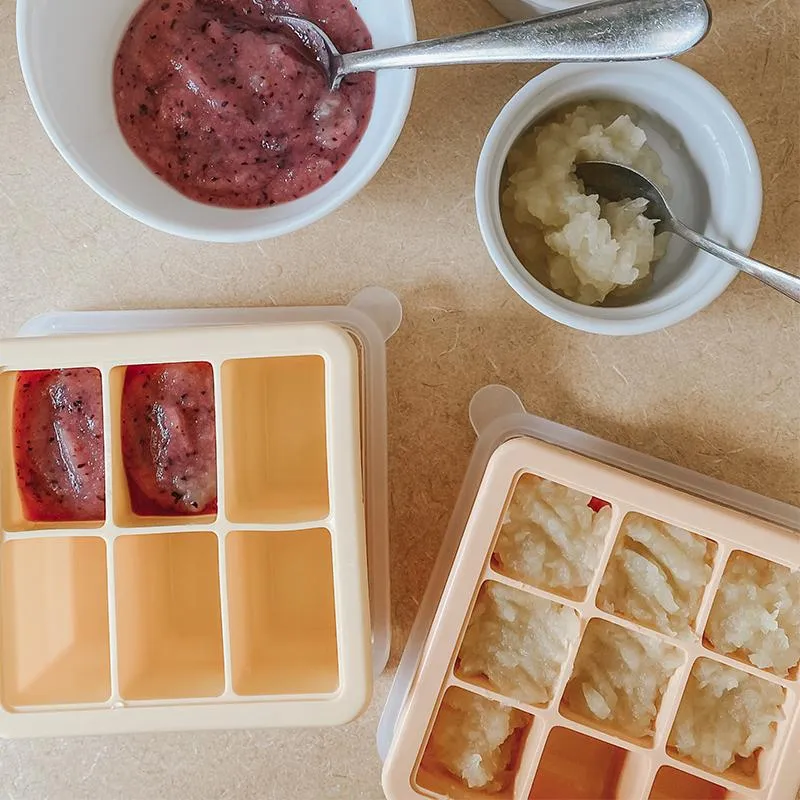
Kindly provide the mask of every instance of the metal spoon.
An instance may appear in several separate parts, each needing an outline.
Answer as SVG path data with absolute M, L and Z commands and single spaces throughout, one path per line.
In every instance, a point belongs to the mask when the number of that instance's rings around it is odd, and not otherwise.
M 612 202 L 629 199 L 644 198 L 649 202 L 644 214 L 649 218 L 657 220 L 656 232 L 666 231 L 679 236 L 698 248 L 711 254 L 759 280 L 795 301 L 800 303 L 800 277 L 747 257 L 697 233 L 676 218 L 660 190 L 646 177 L 630 167 L 602 161 L 587 161 L 577 165 L 576 174 L 589 192 L 597 194 L 604 199 Z
M 604 0 L 530 20 L 445 38 L 422 41 L 396 47 L 342 54 L 319 26 L 301 17 L 268 13 L 267 17 L 291 30 L 320 67 L 332 89 L 336 89 L 346 75 L 389 68 L 412 68 L 443 65 L 512 62 L 571 62 L 632 61 L 671 57 L 689 50 L 705 36 L 710 26 L 710 12 L 705 0 Z

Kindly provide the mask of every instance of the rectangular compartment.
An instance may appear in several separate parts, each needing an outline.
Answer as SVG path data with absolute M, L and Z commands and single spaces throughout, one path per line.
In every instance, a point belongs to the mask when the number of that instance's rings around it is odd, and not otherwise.
M 480 590 L 457 657 L 455 672 L 458 678 L 530 706 L 547 706 L 552 702 L 566 662 L 580 635 L 580 618 L 575 610 L 553 600 L 493 581 L 486 581 Z M 537 647 L 547 652 L 539 659 L 534 656 Z
M 526 472 L 517 479 L 501 524 L 492 556 L 492 565 L 498 573 L 531 586 L 575 600 L 583 600 L 597 570 L 610 528 L 612 510 L 607 502 L 557 482 Z
M 205 513 L 191 513 L 185 509 L 176 508 L 166 511 L 162 510 L 140 489 L 128 469 L 130 465 L 126 463 L 123 428 L 125 423 L 122 418 L 126 411 L 126 378 L 128 366 L 112 368 L 109 379 L 111 416 L 112 490 L 113 519 L 116 525 L 123 528 L 210 524 L 216 521 L 216 492 L 212 507 Z M 163 432 L 165 428 L 181 427 L 185 421 L 172 409 L 167 407 L 151 426 L 162 433 L 161 438 L 153 441 L 152 433 L 148 433 L 146 424 L 142 429 L 142 433 L 149 438 L 144 447 L 149 449 L 162 447 L 166 437 L 174 434 Z M 218 471 L 215 444 L 214 451 L 215 455 L 208 467 L 216 484 Z M 172 469 L 173 454 L 166 451 L 159 457 Z M 184 436 L 187 446 L 197 449 L 198 442 L 189 438 L 191 432 Z M 190 460 L 189 467 L 194 473 L 194 480 L 201 465 Z M 148 365 L 131 365 L 135 369 L 160 366 L 152 364 Z M 149 488 L 150 493 L 154 495 L 155 481 Z M 211 371 L 212 365 L 200 361 Z M 212 384 L 210 403 L 214 402 Z M 193 475 L 187 477 L 192 481 Z
M 658 725 L 662 703 L 669 687 L 686 660 L 684 651 L 660 639 L 640 631 L 635 632 L 601 619 L 592 619 L 586 627 L 559 710 L 562 715 L 577 722 L 646 747 L 652 747 Z
M 211 531 L 120 536 L 115 543 L 115 583 L 120 694 L 126 700 L 146 700 L 217 696 L 225 689 L 217 537 Z
M 527 713 L 457 687 L 450 687 L 444 694 L 416 775 L 416 784 L 422 789 L 443 797 L 456 797 L 471 800 L 485 799 L 510 800 L 519 793 L 519 770 L 527 736 L 534 719 Z
M 617 792 L 620 782 L 624 763 L 629 754 L 626 750 L 603 741 L 591 738 L 568 728 L 556 727 L 549 734 L 539 764 L 529 796 L 529 800 L 614 800 L 622 797 Z
M 326 364 L 321 356 L 290 357 L 229 360 L 222 365 L 223 421 L 225 440 L 225 487 L 228 518 L 237 523 L 292 523 L 322 520 L 328 515 L 329 505 L 328 481 L 328 456 L 326 436 Z
M 227 579 L 229 604 L 233 689 L 239 695 L 271 695 L 322 694 L 335 692 L 339 685 L 339 666 L 331 535 L 325 528 L 299 531 L 273 532 L 232 532 L 227 539 Z
M 721 786 L 669 766 L 664 766 L 659 769 L 649 796 L 649 800 L 734 800 L 734 795 Z
M 82 519 L 78 518 L 58 520 L 38 520 L 30 519 L 25 511 L 18 484 L 14 421 L 15 415 L 17 388 L 17 378 L 26 372 L 15 370 L 0 371 L 0 419 L 8 422 L 0 426 L 0 523 L 5 531 L 13 532 L 64 529 L 84 530 L 102 527 L 105 517 L 105 476 L 100 482 L 103 498 L 101 510 Z M 103 436 L 102 405 L 99 406 L 100 419 L 96 421 L 98 435 Z M 98 467 L 104 472 L 104 455 L 100 455 Z M 99 371 L 94 370 L 99 388 L 101 376 Z M 59 446 L 69 448 L 69 441 L 59 442 Z
M 733 551 L 728 560 L 720 583 L 716 590 L 704 634 L 704 643 L 711 650 L 783 678 L 797 680 L 800 657 L 800 570 L 791 571 L 788 567 L 743 551 Z
M 86 537 L 7 540 L 0 549 L 2 645 L 2 704 L 8 709 L 36 706 L 99 703 L 109 700 L 111 689 L 106 546 L 102 539 Z
M 597 606 L 603 610 L 662 633 L 684 638 L 691 635 L 711 576 L 717 547 L 715 542 L 678 526 L 637 512 L 625 514 L 620 531 L 597 596 Z

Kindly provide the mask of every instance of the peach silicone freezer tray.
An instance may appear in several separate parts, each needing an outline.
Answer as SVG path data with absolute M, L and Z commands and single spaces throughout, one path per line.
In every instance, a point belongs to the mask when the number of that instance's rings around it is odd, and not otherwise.
M 170 729 L 332 725 L 349 721 L 365 707 L 371 693 L 370 627 L 362 479 L 358 350 L 351 335 L 327 322 L 182 328 L 134 333 L 11 339 L 0 344 L 0 524 L 0 734 L 7 736 L 52 735 Z M 195 517 L 146 517 L 133 514 L 121 457 L 119 414 L 124 373 L 127 365 L 203 361 L 213 367 L 216 426 L 218 512 Z M 94 523 L 32 523 L 25 519 L 15 479 L 11 420 L 17 371 L 93 367 L 102 375 L 105 448 L 106 517 Z
M 384 761 L 383 787 L 389 800 L 412 798 L 500 798 L 504 800 L 605 799 L 760 798 L 770 800 L 793 798 L 800 784 L 800 720 L 797 667 L 785 679 L 713 650 L 702 635 L 729 556 L 742 551 L 795 570 L 800 569 L 799 515 L 798 509 L 757 496 L 527 415 L 515 395 L 502 387 L 487 387 L 474 398 L 470 415 L 480 435 L 462 494 L 379 726 L 378 745 Z M 610 502 L 612 516 L 599 561 L 585 593 L 571 596 L 509 578 L 493 559 L 498 532 L 520 476 L 530 473 Z M 660 633 L 598 607 L 598 590 L 619 538 L 622 522 L 634 512 L 684 528 L 711 542 L 712 570 L 688 637 L 679 638 Z M 480 589 L 492 581 L 571 610 L 579 619 L 580 633 L 570 641 L 549 702 L 523 704 L 485 681 L 461 674 L 458 656 Z M 755 760 L 736 763 L 720 776 L 683 757 L 667 742 L 691 671 L 699 659 L 722 663 L 780 687 L 784 700 L 772 745 L 758 753 Z M 570 709 L 563 700 L 587 626 L 605 624 L 672 645 L 680 661 L 665 688 L 651 738 L 638 738 Z M 424 756 L 445 693 L 462 690 L 523 712 L 525 724 L 507 785 L 497 793 L 471 788 Z

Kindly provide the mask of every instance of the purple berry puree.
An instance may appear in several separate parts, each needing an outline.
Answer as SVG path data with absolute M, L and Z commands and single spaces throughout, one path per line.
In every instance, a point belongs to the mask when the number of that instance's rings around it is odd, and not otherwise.
M 123 135 L 134 152 L 156 174 L 188 198 L 211 205 L 235 208 L 261 208 L 303 197 L 333 178 L 353 153 L 369 122 L 376 87 L 372 73 L 347 77 L 337 92 L 330 92 L 320 71 L 301 51 L 292 33 L 275 27 L 259 32 L 246 26 L 265 22 L 264 9 L 299 14 L 321 25 L 342 52 L 371 48 L 371 37 L 361 17 L 347 0 L 147 0 L 132 20 L 117 52 L 114 73 L 114 91 L 117 114 Z M 243 24 L 231 24 L 239 17 Z

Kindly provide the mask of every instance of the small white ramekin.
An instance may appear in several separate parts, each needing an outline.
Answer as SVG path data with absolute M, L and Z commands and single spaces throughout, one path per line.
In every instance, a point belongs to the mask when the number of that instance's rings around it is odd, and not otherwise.
M 648 143 L 659 153 L 672 186 L 672 206 L 677 216 L 700 232 L 747 253 L 755 240 L 761 215 L 762 185 L 757 155 L 744 123 L 724 96 L 697 73 L 677 62 L 665 61 L 619 64 L 562 64 L 547 70 L 526 84 L 502 110 L 488 134 L 479 161 L 476 180 L 476 205 L 480 229 L 487 248 L 500 273 L 515 291 L 534 308 L 558 322 L 588 332 L 615 335 L 643 334 L 676 324 L 704 308 L 725 291 L 738 272 L 734 268 L 672 237 L 666 255 L 655 267 L 653 285 L 635 302 L 617 307 L 585 306 L 560 296 L 535 279 L 517 258 L 505 234 L 500 215 L 501 176 L 510 148 L 523 132 L 558 108 L 578 102 L 605 99 L 631 104 L 641 111 L 639 123 L 648 134 Z
M 242 242 L 271 238 L 305 227 L 341 206 L 367 184 L 389 155 L 404 125 L 413 93 L 414 72 L 409 70 L 385 70 L 377 74 L 374 108 L 364 137 L 346 164 L 332 180 L 303 198 L 268 208 L 240 210 L 216 207 L 189 200 L 151 172 L 130 150 L 117 124 L 112 85 L 113 64 L 119 42 L 142 0 L 67 0 L 43 3 L 38 0 L 17 0 L 17 42 L 22 72 L 34 109 L 54 145 L 77 174 L 102 197 L 128 215 L 156 229 L 191 239 L 222 242 Z M 378 48 L 413 42 L 416 34 L 411 0 L 360 0 L 357 7 Z

